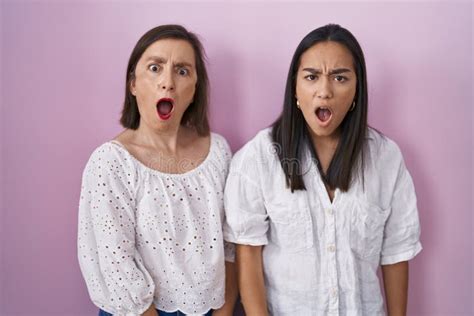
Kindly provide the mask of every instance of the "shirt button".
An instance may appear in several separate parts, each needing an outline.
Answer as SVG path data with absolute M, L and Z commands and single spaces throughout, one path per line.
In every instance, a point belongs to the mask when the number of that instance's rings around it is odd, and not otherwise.
M 330 252 L 335 252 L 336 250 L 336 249 L 335 245 L 329 245 L 328 250 Z
M 338 290 L 337 288 L 333 288 L 331 292 L 332 297 L 336 298 L 338 295 Z
M 326 210 L 329 215 L 333 215 L 334 214 L 334 210 L 331 208 L 329 208 Z

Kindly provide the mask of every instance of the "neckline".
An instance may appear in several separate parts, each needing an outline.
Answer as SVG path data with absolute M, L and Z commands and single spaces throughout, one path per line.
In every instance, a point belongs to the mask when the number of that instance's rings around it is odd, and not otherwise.
M 341 193 L 342 193 L 338 187 L 334 191 L 334 196 L 331 202 L 330 195 L 319 173 L 318 169 L 317 176 L 315 177 L 315 181 L 316 181 L 321 193 L 322 199 L 324 201 L 323 204 L 327 207 L 334 207 L 340 198 Z
M 340 198 L 342 192 L 338 187 L 334 191 L 334 197 L 332 201 L 331 200 L 330 195 L 322 179 L 321 174 L 317 165 L 318 162 L 313 161 L 312 156 L 308 148 L 306 148 L 303 160 L 308 164 L 309 172 L 310 176 L 320 191 L 321 200 L 322 200 L 325 207 L 334 207 Z
M 117 140 L 110 140 L 108 143 L 115 145 L 134 161 L 139 167 L 152 174 L 165 177 L 176 178 L 189 176 L 195 173 L 199 172 L 208 164 L 212 157 L 215 150 L 215 136 L 211 131 L 210 136 L 210 143 L 209 150 L 204 160 L 198 165 L 194 168 L 190 170 L 183 173 L 168 173 L 149 167 L 142 162 L 128 151 L 122 143 Z

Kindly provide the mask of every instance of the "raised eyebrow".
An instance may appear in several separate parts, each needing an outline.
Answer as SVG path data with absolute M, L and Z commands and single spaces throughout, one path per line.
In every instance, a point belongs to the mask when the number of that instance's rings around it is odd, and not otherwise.
M 168 61 L 165 58 L 157 56 L 151 56 L 146 59 L 146 62 L 151 61 L 153 61 L 159 64 L 164 64 Z M 186 67 L 193 68 L 193 65 L 187 62 L 178 62 L 173 65 L 176 68 L 182 67 Z
M 173 65 L 177 68 L 184 67 L 193 68 L 193 65 L 189 63 L 185 62 L 179 62 Z
M 152 61 L 156 62 L 160 64 L 166 63 L 166 59 L 161 57 L 155 56 L 152 56 L 148 57 L 146 61 L 149 62 L 147 61 Z

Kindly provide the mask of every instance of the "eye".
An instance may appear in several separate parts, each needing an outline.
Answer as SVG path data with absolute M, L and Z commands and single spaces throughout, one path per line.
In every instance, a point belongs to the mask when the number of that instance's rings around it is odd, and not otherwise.
M 189 73 L 188 69 L 184 68 L 180 68 L 178 71 L 179 75 L 183 76 L 187 76 Z
M 157 71 L 161 68 L 159 66 L 155 64 L 152 64 L 147 68 L 153 72 L 159 72 Z
M 312 81 L 316 79 L 316 76 L 312 74 L 305 76 L 304 78 L 309 81 Z
M 335 78 L 333 78 L 337 81 L 342 83 L 343 82 L 347 81 L 347 78 L 343 76 L 335 76 Z

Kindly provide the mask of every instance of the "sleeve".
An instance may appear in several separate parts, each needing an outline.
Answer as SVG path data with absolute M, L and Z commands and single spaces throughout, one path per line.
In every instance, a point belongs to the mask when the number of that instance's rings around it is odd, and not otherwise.
M 224 188 L 225 186 L 225 182 L 227 178 L 231 160 L 232 158 L 232 152 L 228 143 L 225 139 L 224 137 L 220 137 L 222 145 L 222 149 L 224 154 Z M 232 243 L 225 240 L 224 241 L 224 253 L 225 261 L 230 262 L 235 262 L 235 244 Z M 224 210 L 223 221 L 223 226 L 226 221 L 226 214 Z
M 226 214 L 226 221 L 224 227 L 224 239 L 229 242 L 255 246 L 266 245 L 268 242 L 267 232 L 269 228 L 268 216 L 264 204 L 262 190 L 258 183 L 258 170 L 256 160 L 249 157 L 245 157 L 245 153 L 240 153 L 232 162 L 226 184 L 224 196 L 224 202 Z
M 420 241 L 420 227 L 415 190 L 412 179 L 406 167 L 398 147 L 397 148 L 397 155 L 400 161 L 398 174 L 391 201 L 390 209 L 390 214 L 385 225 L 384 236 L 381 255 L 381 265 L 387 265 L 409 260 L 415 257 L 422 249 Z
M 94 151 L 86 166 L 83 175 L 79 208 L 78 239 L 78 256 L 80 267 L 93 303 L 100 308 L 115 315 L 141 315 L 153 303 L 154 289 L 154 283 L 135 247 L 135 196 L 133 188 L 136 184 L 137 175 L 127 168 L 127 161 L 122 159 L 115 149 L 103 146 Z

